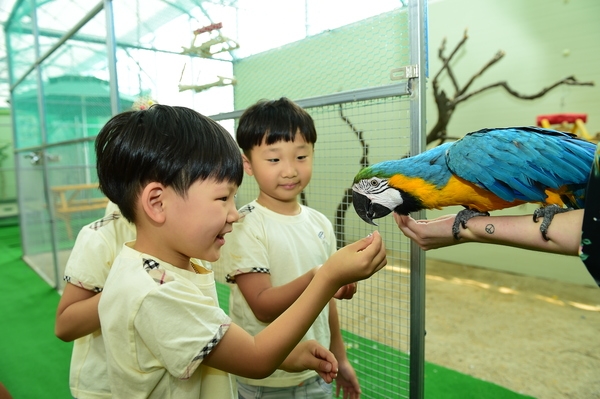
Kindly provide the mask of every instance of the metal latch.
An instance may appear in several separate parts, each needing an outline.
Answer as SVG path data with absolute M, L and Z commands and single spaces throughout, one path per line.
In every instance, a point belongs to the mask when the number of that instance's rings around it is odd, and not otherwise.
M 390 80 L 398 80 L 414 78 L 418 78 L 419 74 L 418 65 L 411 65 L 402 67 L 391 69 L 390 74 Z

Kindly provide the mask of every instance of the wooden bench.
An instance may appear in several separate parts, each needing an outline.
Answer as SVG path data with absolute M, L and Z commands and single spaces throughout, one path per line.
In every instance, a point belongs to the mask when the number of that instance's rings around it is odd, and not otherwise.
M 105 197 L 98 197 L 94 195 L 99 192 L 97 183 L 88 183 L 86 184 L 81 184 L 54 186 L 50 188 L 54 198 L 54 209 L 57 217 L 64 221 L 69 239 L 73 239 L 74 237 L 70 222 L 72 213 L 89 211 L 101 209 L 105 209 L 109 200 Z

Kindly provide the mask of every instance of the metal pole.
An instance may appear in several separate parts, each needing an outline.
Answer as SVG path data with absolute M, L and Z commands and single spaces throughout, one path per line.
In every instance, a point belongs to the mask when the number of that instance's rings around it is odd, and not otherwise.
M 405 81 L 396 84 L 358 89 L 342 92 L 296 100 L 295 101 L 301 108 L 321 107 L 338 104 L 359 101 L 363 101 L 380 98 L 384 98 L 396 96 L 409 95 L 410 93 L 408 85 Z M 211 119 L 219 121 L 239 118 L 246 109 L 241 109 L 225 113 L 210 115 Z
M 21 4 L 23 0 L 18 0 L 15 4 L 11 13 L 11 17 L 7 21 L 4 26 L 6 48 L 9 83 L 9 89 L 11 109 L 11 117 L 13 133 L 14 154 L 15 166 L 15 176 L 17 193 L 20 193 L 22 189 L 22 185 L 20 179 L 19 180 L 22 159 L 18 158 L 17 149 L 19 143 L 18 138 L 18 134 L 15 111 L 15 97 L 13 91 L 10 86 L 14 80 L 13 69 L 12 51 L 10 30 L 13 19 L 12 17 L 16 10 Z M 22 246 L 24 248 L 26 240 L 25 242 L 24 228 L 19 228 Z M 18 209 L 25 209 L 21 196 L 17 194 Z M 24 226 L 24 221 L 23 212 L 19 211 L 19 226 Z
M 35 69 L 46 59 L 51 55 L 67 41 L 73 36 L 88 22 L 102 9 L 102 3 L 100 3 L 85 15 L 83 19 L 79 21 L 76 25 L 67 32 L 48 50 L 42 55 L 40 53 L 38 48 L 35 49 L 36 59 L 34 63 L 21 76 L 16 82 L 12 83 L 11 89 L 18 85 Z M 37 41 L 40 35 L 39 27 L 32 22 L 33 26 L 33 31 L 32 33 Z M 31 12 L 35 14 L 35 9 Z
M 43 181 L 45 202 L 48 210 L 49 220 L 50 235 L 52 246 L 52 252 L 54 276 L 54 288 L 58 290 L 60 281 L 58 265 L 59 265 L 58 252 L 58 239 L 56 233 L 56 222 L 51 201 L 49 174 L 47 166 L 46 145 L 48 141 L 48 135 L 45 104 L 43 74 L 41 65 L 41 61 L 35 63 L 34 68 L 36 72 L 39 122 L 42 148 L 40 152 L 41 166 L 43 169 Z M 40 51 L 37 15 L 37 7 L 36 0 L 31 0 L 32 12 L 31 14 L 34 33 L 34 47 L 36 60 L 40 60 Z
M 413 97 L 411 103 L 410 111 L 411 121 L 411 155 L 422 153 L 426 146 L 426 138 L 425 129 L 426 125 L 425 100 L 427 71 L 426 14 L 426 0 L 410 0 L 408 4 L 409 10 L 410 64 L 416 66 L 417 76 L 409 80 Z M 409 398 L 414 399 L 424 399 L 425 331 L 425 254 L 418 245 L 411 241 L 410 254 L 410 370 Z M 416 217 L 424 218 L 424 211 L 420 211 Z
M 113 8 L 112 5 L 112 0 L 103 0 L 106 19 L 106 40 L 108 60 L 109 79 L 111 106 L 112 115 L 118 114 L 121 110 L 118 86 L 118 81 L 116 63 L 116 43 Z

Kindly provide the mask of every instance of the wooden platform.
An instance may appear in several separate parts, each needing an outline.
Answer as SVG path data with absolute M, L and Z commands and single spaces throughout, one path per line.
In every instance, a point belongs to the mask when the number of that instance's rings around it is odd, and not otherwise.
M 97 183 L 86 183 L 80 184 L 56 186 L 51 187 L 51 191 L 54 199 L 54 210 L 57 217 L 65 222 L 66 231 L 70 240 L 74 237 L 70 222 L 72 213 L 89 211 L 101 209 L 105 209 L 109 200 L 103 196 L 99 197 L 97 193 L 100 193 Z

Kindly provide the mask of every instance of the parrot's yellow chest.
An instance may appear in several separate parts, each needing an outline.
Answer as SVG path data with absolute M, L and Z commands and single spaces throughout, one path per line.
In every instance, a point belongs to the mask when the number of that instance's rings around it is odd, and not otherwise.
M 449 206 L 460 204 L 464 206 L 484 212 L 494 210 L 515 206 L 524 203 L 524 201 L 507 202 L 501 199 L 492 193 L 458 177 L 451 176 L 446 185 L 441 188 L 420 178 L 397 175 L 390 178 L 390 185 L 396 187 L 400 187 L 406 192 L 421 200 L 422 204 L 425 209 L 439 209 Z

